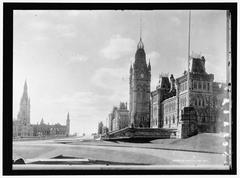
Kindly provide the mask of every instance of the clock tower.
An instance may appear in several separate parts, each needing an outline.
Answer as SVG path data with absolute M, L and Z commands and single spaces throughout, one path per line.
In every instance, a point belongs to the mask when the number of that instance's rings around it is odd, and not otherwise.
M 130 93 L 129 91 L 130 97 L 130 121 L 132 127 L 140 127 L 149 128 L 150 126 L 150 91 L 151 73 L 151 69 L 150 60 L 148 65 L 147 66 L 146 59 L 146 55 L 144 49 L 144 45 L 140 36 L 140 40 L 137 46 L 137 50 L 135 54 L 135 60 L 133 64 L 130 68 Z

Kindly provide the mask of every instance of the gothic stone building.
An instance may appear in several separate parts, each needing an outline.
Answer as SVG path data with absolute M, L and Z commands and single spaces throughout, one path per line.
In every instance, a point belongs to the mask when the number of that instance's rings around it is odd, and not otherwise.
M 191 70 L 189 72 L 185 71 L 183 75 L 175 79 L 172 74 L 169 79 L 168 75 L 160 75 L 159 82 L 155 90 L 150 93 L 151 69 L 150 60 L 147 66 L 146 60 L 146 56 L 142 39 L 140 38 L 135 55 L 135 62 L 130 66 L 129 91 L 130 100 L 129 109 L 129 121 L 127 122 L 127 117 L 124 117 L 124 125 L 121 124 L 122 118 L 118 116 L 119 110 L 115 107 L 109 117 L 109 131 L 115 131 L 126 127 L 137 128 L 159 128 L 176 130 L 175 135 L 178 138 L 185 138 L 200 132 L 216 132 L 221 130 L 220 126 L 222 123 L 221 106 L 224 96 L 224 84 L 214 82 L 214 75 L 206 73 L 205 64 L 205 57 L 200 57 L 192 58 Z M 151 129 L 154 133 L 156 129 Z
M 56 124 L 45 124 L 43 118 L 40 123 L 41 124 L 32 125 L 33 127 L 33 136 L 69 136 L 70 123 L 69 112 L 67 115 L 66 125 L 62 125 L 58 123 Z
M 66 125 L 55 124 L 55 125 L 44 124 L 43 119 L 42 120 L 40 124 L 34 125 L 30 123 L 30 99 L 28 96 L 28 89 L 26 81 L 25 82 L 24 86 L 24 90 L 20 103 L 20 109 L 16 120 L 13 120 L 13 138 L 20 137 L 42 136 L 55 135 L 64 135 L 68 136 L 69 135 L 70 123 L 69 114 L 68 112 L 66 123 Z
M 195 133 L 206 132 L 216 132 L 220 125 L 221 121 L 220 110 L 221 106 L 224 96 L 224 84 L 214 82 L 214 74 L 208 74 L 205 69 L 205 57 L 199 58 L 192 58 L 192 64 L 191 69 L 188 74 L 188 72 L 186 72 L 180 77 L 175 80 L 172 74 L 169 79 L 166 75 L 161 75 L 157 86 L 155 91 L 151 92 L 151 120 L 150 127 L 155 128 L 174 128 L 179 129 L 178 135 L 185 131 Z M 184 113 L 184 109 L 189 107 L 194 109 L 196 119 L 189 122 L 187 127 L 185 130 L 181 130 L 180 128 L 183 121 Z
M 33 129 L 31 125 L 30 124 L 30 99 L 28 96 L 28 89 L 26 81 L 25 82 L 24 87 L 24 91 L 22 96 L 21 99 L 20 104 L 20 108 L 19 112 L 17 116 L 17 120 L 13 120 L 13 137 L 22 136 L 22 137 L 27 136 L 33 136 Z
M 129 77 L 130 85 L 129 92 L 130 98 L 130 122 L 132 127 L 150 127 L 150 92 L 151 72 L 151 68 L 150 61 L 148 65 L 147 66 L 146 60 L 146 56 L 144 48 L 144 45 L 141 38 L 137 46 L 137 50 L 135 54 L 135 60 L 132 67 L 132 65 L 131 64 L 130 71 L 130 79 Z
M 108 123 L 108 130 L 109 132 L 119 130 L 125 128 L 129 126 L 129 112 L 127 108 L 127 103 L 121 102 L 120 103 L 119 107 L 113 107 L 113 109 L 111 113 L 109 114 Z

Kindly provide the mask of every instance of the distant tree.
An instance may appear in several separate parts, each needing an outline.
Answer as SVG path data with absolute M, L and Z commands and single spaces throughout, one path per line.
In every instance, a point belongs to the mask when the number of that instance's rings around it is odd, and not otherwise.
M 102 134 L 103 132 L 103 125 L 102 121 L 98 123 L 98 135 Z

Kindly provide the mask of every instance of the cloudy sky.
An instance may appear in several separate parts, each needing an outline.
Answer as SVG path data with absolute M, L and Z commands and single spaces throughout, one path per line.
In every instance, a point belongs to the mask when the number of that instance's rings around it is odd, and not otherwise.
M 150 59 L 152 67 L 152 77 L 151 88 L 155 90 L 159 73 L 169 73 L 177 77 L 181 76 L 187 65 L 188 11 L 90 11 L 21 11 L 14 11 L 13 86 L 13 117 L 16 118 L 19 109 L 19 105 L 25 79 L 27 80 L 31 102 L 31 123 L 35 124 L 43 118 L 46 123 L 58 123 L 65 124 L 66 116 L 69 111 L 71 122 L 71 133 L 77 132 L 81 134 L 97 132 L 97 124 L 100 120 L 105 123 L 108 115 L 114 105 L 118 106 L 120 101 L 128 102 L 129 67 L 134 58 L 139 36 L 140 16 L 142 16 L 142 36 L 148 61 Z M 191 51 L 204 55 L 206 59 L 206 72 L 215 74 L 215 81 L 225 81 L 226 31 L 226 25 L 225 11 L 192 11 L 191 42 Z

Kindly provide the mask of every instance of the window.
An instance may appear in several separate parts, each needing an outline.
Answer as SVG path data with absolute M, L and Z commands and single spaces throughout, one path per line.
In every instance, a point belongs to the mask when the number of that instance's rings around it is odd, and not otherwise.
M 202 122 L 205 123 L 206 119 L 205 121 L 205 116 L 202 117 Z
M 200 80 L 198 84 L 198 89 L 202 89 L 202 82 Z
M 199 99 L 199 106 L 201 106 L 201 99 Z
M 206 105 L 205 104 L 203 99 L 202 102 L 202 106 Z
M 166 116 L 165 119 L 165 123 L 168 124 L 168 121 Z
M 206 82 L 203 82 L 203 90 L 206 90 Z
M 193 81 L 194 87 L 194 89 L 197 89 L 197 82 L 195 81 Z
M 210 83 L 207 83 L 207 89 L 209 92 L 210 88 Z
M 173 114 L 173 123 L 175 123 L 175 116 Z

